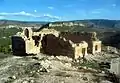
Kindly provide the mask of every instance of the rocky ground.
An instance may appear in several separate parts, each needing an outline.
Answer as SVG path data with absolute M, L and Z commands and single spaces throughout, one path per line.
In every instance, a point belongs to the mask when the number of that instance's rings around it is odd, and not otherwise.
M 112 78 L 109 79 L 109 76 L 106 74 L 104 70 L 99 67 L 98 63 L 105 61 L 105 60 L 110 61 L 111 58 L 115 57 L 119 57 L 119 55 L 115 53 L 103 52 L 101 53 L 94 55 L 90 55 L 89 53 L 88 57 L 87 55 L 85 61 L 80 59 L 76 60 L 74 60 L 70 58 L 62 56 L 55 56 L 57 57 L 52 56 L 48 56 L 43 54 L 39 54 L 35 56 L 24 56 L 24 57 L 2 54 L 0 54 L 0 83 L 111 83 L 116 82 L 112 80 L 112 82 L 110 79 L 114 79 Z

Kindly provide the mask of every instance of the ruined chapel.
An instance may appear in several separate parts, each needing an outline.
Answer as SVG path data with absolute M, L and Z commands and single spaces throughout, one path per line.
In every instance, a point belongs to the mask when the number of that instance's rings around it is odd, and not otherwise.
M 60 56 L 58 55 L 67 56 L 76 59 L 80 57 L 84 57 L 86 55 L 90 53 L 93 54 L 100 52 L 101 52 L 101 41 L 95 36 L 97 35 L 96 32 L 72 32 L 74 33 L 66 32 L 62 32 L 54 30 L 55 29 L 44 28 L 38 31 L 33 31 L 31 28 L 27 27 L 25 28 L 24 28 L 23 32 L 18 32 L 16 35 L 12 36 L 12 46 L 13 54 L 16 55 L 33 54 L 43 53 L 51 55 Z

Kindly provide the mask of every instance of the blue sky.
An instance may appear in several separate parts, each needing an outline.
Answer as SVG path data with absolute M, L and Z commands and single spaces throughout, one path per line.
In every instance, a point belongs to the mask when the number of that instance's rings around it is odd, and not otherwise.
M 120 20 L 120 0 L 0 0 L 0 19 L 18 20 L 27 21 L 51 21 L 68 20 L 73 20 L 90 19 L 111 19 Z

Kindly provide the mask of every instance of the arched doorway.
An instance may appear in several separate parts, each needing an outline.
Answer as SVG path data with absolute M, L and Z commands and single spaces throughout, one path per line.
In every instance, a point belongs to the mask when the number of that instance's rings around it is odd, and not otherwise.
M 98 49 L 98 45 L 95 45 L 95 51 L 99 50 Z

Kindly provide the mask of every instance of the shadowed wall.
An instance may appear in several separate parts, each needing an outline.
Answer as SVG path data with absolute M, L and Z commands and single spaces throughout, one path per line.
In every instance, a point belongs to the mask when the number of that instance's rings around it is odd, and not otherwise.
M 26 48 L 25 45 L 25 41 L 21 38 L 23 37 L 13 36 L 12 37 L 12 50 L 14 55 L 20 55 L 21 56 L 26 54 L 26 50 L 24 49 Z
M 72 33 L 66 32 L 61 32 L 60 35 L 61 36 L 67 39 L 68 40 L 70 40 L 75 43 L 80 43 L 82 41 L 86 41 L 88 44 L 88 52 L 91 53 L 92 53 L 93 46 L 93 42 L 91 41 L 96 41 L 97 40 L 96 35 L 96 33 L 92 32 L 91 33 L 85 32 L 81 33 L 77 32 Z
M 41 40 L 42 44 L 42 48 L 43 52 L 48 54 L 57 56 L 62 55 L 68 56 L 73 58 L 74 56 L 74 50 L 72 46 L 68 41 L 65 41 L 61 38 L 53 36 L 55 35 L 50 34 L 45 36 L 44 35 L 42 42 Z

